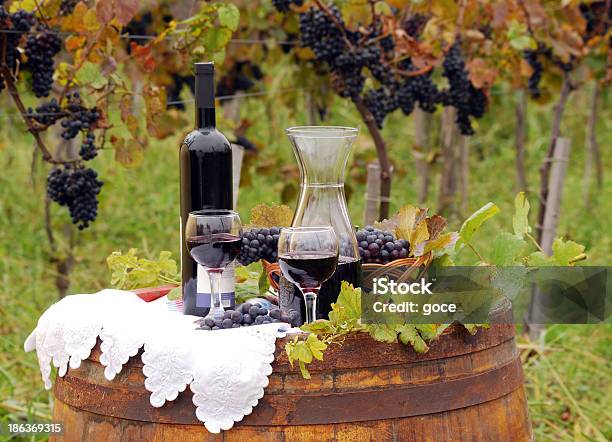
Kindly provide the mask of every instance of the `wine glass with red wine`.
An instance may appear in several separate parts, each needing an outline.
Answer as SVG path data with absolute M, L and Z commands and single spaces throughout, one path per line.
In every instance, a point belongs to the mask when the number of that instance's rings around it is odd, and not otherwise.
M 185 229 L 186 246 L 193 259 L 205 268 L 209 278 L 211 290 L 211 308 L 206 317 L 214 319 L 223 319 L 224 311 L 222 304 L 220 287 L 221 275 L 225 268 L 237 258 L 241 248 L 242 223 L 237 212 L 230 210 L 206 209 L 189 213 Z
M 322 284 L 334 274 L 338 263 L 339 243 L 332 226 L 310 226 L 308 227 L 294 227 L 282 229 L 278 241 L 278 260 L 282 274 L 299 288 L 302 293 L 306 306 L 306 323 L 310 323 L 316 320 L 316 308 L 317 296 Z

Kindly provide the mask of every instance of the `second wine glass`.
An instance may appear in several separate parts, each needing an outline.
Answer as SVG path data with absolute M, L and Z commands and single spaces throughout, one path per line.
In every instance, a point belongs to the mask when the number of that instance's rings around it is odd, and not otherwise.
M 185 235 L 187 249 L 195 261 L 206 269 L 210 282 L 211 292 L 210 310 L 205 318 L 222 319 L 224 314 L 221 298 L 220 282 L 223 270 L 238 257 L 241 246 L 242 225 L 238 213 L 230 210 L 221 210 L 211 209 L 191 212 L 188 217 Z
M 279 264 L 282 274 L 299 288 L 302 293 L 306 306 L 306 323 L 310 323 L 316 320 L 317 302 L 317 296 L 322 284 L 333 275 L 338 263 L 339 243 L 332 226 L 310 226 L 308 227 L 294 227 L 282 229 L 278 241 L 278 256 Z

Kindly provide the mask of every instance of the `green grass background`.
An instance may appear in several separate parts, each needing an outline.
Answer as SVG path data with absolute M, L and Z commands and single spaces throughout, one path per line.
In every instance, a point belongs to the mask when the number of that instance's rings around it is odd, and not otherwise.
M 35 353 L 25 354 L 22 349 L 24 339 L 34 327 L 40 314 L 57 299 L 54 265 L 49 263 L 49 248 L 44 229 L 44 194 L 46 167 L 38 162 L 35 172 L 31 173 L 33 143 L 20 123 L 5 114 L 14 110 L 5 97 L 0 97 L 0 298 L 0 422 L 41 421 L 50 419 L 51 395 L 42 388 Z M 78 235 L 75 252 L 77 260 L 71 279 L 70 293 L 94 292 L 110 285 L 105 259 L 112 251 L 138 247 L 143 255 L 153 256 L 163 249 L 178 253 L 178 172 L 177 151 L 182 135 L 178 134 L 165 140 L 151 142 L 140 167 L 128 169 L 114 161 L 112 150 L 104 151 L 91 163 L 106 183 L 101 194 L 100 216 L 90 229 Z M 543 348 L 521 339 L 530 409 L 537 440 L 583 441 L 612 439 L 611 326 L 557 326 L 550 327 Z M 571 95 L 563 121 L 563 133 L 572 139 L 572 151 L 564 193 L 558 235 L 585 244 L 591 265 L 607 265 L 611 262 L 612 241 L 609 231 L 612 194 L 610 167 L 610 148 L 612 144 L 612 111 L 609 97 L 603 96 L 597 130 L 606 171 L 604 188 L 594 191 L 593 207 L 585 209 L 582 182 L 585 132 L 590 93 L 586 88 Z M 478 122 L 475 135 L 471 141 L 469 214 L 491 200 L 503 210 L 476 235 L 475 246 L 486 253 L 488 243 L 499 229 L 510 230 L 513 202 L 516 192 L 513 142 L 514 96 L 499 90 L 485 118 Z M 240 189 L 238 209 L 246 220 L 251 207 L 261 202 L 278 203 L 284 183 L 277 172 L 282 166 L 296 164 L 283 130 L 287 126 L 307 123 L 304 114 L 276 106 L 274 96 L 245 100 L 240 112 L 254 123 L 247 133 L 264 147 L 251 164 L 252 184 Z M 384 132 L 397 173 L 393 181 L 392 210 L 415 201 L 414 169 L 411 149 L 414 139 L 413 119 L 394 114 L 388 119 Z M 538 169 L 549 139 L 552 104 L 529 104 L 527 164 L 531 189 L 538 189 Z M 324 123 L 361 126 L 362 132 L 355 148 L 357 157 L 362 158 L 374 149 L 368 133 L 349 103 L 337 99 Z M 351 160 L 347 181 L 351 189 L 349 208 L 354 223 L 360 224 L 363 216 L 364 188 L 355 178 L 364 174 L 363 166 Z M 68 218 L 65 209 L 54 205 L 52 209 L 53 223 L 60 246 L 65 245 L 61 231 Z M 435 212 L 440 165 L 433 169 L 433 185 L 427 205 Z M 271 173 L 264 173 L 260 167 L 272 158 Z M 451 218 L 451 228 L 458 229 L 461 223 L 459 218 Z M 473 262 L 475 258 L 467 253 L 460 260 L 465 263 Z M 303 109 L 302 97 L 298 95 L 296 109 Z M 536 206 L 536 193 L 530 192 L 532 206 Z

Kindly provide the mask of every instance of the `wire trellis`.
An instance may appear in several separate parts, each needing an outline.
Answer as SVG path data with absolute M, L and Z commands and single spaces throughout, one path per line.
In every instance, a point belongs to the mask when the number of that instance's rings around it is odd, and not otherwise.
M 285 93 L 310 90 L 310 88 L 285 88 L 283 89 L 262 91 L 247 93 L 249 92 L 229 95 L 222 95 L 215 98 L 221 101 L 226 101 L 230 100 L 265 96 L 270 95 L 275 95 L 281 93 Z M 17 117 L 21 117 L 30 118 L 39 117 L 62 116 L 67 114 L 64 112 L 48 112 L 44 113 L 32 112 L 21 113 L 17 112 L 11 112 L 9 113 L 0 111 L 0 118 L 7 119 Z M 166 106 L 194 103 L 194 99 L 188 99 L 186 100 L 167 101 Z

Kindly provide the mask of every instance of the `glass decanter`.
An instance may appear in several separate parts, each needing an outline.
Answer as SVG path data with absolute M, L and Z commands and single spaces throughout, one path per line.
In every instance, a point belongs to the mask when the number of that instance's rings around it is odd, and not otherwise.
M 345 280 L 358 287 L 362 282 L 361 262 L 355 232 L 349 216 L 344 190 L 344 178 L 347 161 L 358 132 L 358 128 L 331 126 L 301 126 L 287 129 L 287 133 L 292 145 L 299 167 L 301 179 L 300 192 L 291 227 L 332 225 L 339 241 L 339 255 L 338 266 L 333 276 L 323 284 L 318 296 L 317 318 L 326 318 L 331 310 L 331 304 L 337 300 L 341 285 L 341 281 Z

